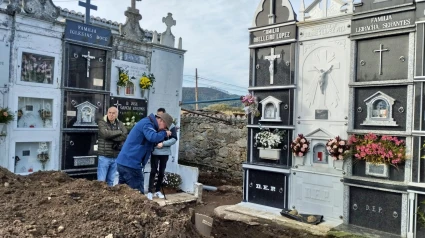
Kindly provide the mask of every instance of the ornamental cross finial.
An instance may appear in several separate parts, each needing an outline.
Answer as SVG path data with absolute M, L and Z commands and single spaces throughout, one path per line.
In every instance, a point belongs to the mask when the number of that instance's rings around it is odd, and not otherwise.
M 176 20 L 173 19 L 172 14 L 173 13 L 168 13 L 167 17 L 163 17 L 162 21 L 164 22 L 162 23 L 165 23 L 167 27 L 166 32 L 169 34 L 171 34 L 171 27 L 176 25 Z
M 89 24 L 90 24 L 90 12 L 91 8 L 93 10 L 97 10 L 97 6 L 91 4 L 91 0 L 86 0 L 86 2 L 79 1 L 79 6 L 85 7 L 85 18 L 84 23 Z

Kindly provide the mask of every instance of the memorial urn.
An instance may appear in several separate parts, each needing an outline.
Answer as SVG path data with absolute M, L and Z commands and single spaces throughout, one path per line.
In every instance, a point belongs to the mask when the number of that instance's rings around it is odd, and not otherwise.
M 259 156 L 261 159 L 274 160 L 279 160 L 280 158 L 281 149 L 274 149 L 262 147 L 259 147 Z
M 335 159 L 333 161 L 333 165 L 334 169 L 341 170 L 343 170 L 344 162 L 344 160 L 340 159 L 339 160 Z
M 147 98 L 147 97 L 149 91 L 149 89 L 141 89 L 141 97 L 143 98 Z
M 117 95 L 120 95 L 120 91 L 121 87 L 119 86 L 117 86 Z

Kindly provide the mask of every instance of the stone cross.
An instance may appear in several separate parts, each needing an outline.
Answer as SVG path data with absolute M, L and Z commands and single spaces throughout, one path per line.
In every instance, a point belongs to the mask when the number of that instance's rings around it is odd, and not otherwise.
M 171 34 L 171 27 L 176 25 L 176 21 L 173 18 L 171 13 L 168 13 L 167 17 L 163 17 L 162 22 L 166 24 L 167 27 L 166 32 L 166 33 Z
M 378 50 L 374 50 L 375 53 L 379 53 L 380 55 L 379 70 L 379 74 L 382 75 L 382 52 L 389 51 L 389 49 L 383 49 L 383 44 L 380 44 L 380 49 Z
M 85 7 L 85 18 L 84 23 L 89 24 L 90 24 L 90 12 L 91 8 L 93 10 L 97 10 L 97 6 L 91 4 L 91 0 L 86 0 L 86 2 L 79 1 L 79 6 Z
M 270 72 L 270 84 L 273 84 L 274 78 L 274 61 L 279 58 L 281 58 L 280 54 L 276 55 L 275 54 L 275 49 L 273 48 L 271 48 L 271 54 L 272 55 L 263 57 L 270 62 L 269 70 Z
M 132 9 L 136 9 L 136 1 L 143 1 L 141 0 L 131 0 L 131 7 Z
M 269 24 L 274 24 L 275 22 L 274 6 L 275 0 L 270 0 L 270 11 L 268 16 L 269 20 Z
M 91 59 L 95 59 L 95 56 L 90 56 L 90 51 L 88 51 L 87 55 L 83 55 L 81 56 L 87 59 L 87 78 L 89 78 L 90 67 L 90 63 Z

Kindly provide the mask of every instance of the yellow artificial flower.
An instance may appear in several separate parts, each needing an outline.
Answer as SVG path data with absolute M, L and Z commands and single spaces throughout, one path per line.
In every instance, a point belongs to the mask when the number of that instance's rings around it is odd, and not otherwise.
M 148 77 L 144 76 L 142 78 L 141 76 L 140 83 L 140 87 L 143 89 L 148 89 L 152 86 L 152 82 Z

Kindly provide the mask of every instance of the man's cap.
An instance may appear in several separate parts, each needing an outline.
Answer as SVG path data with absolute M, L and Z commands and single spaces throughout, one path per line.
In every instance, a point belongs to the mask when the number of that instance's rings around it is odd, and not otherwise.
M 165 123 L 168 129 L 170 128 L 173 122 L 173 118 L 167 113 L 163 113 L 160 115 L 156 115 L 156 117 L 161 118 Z

